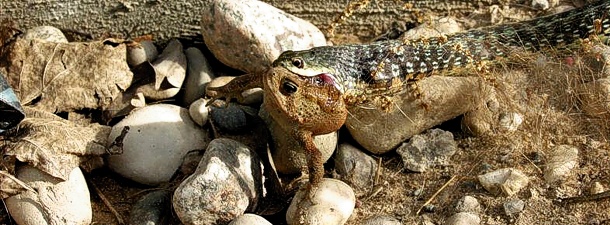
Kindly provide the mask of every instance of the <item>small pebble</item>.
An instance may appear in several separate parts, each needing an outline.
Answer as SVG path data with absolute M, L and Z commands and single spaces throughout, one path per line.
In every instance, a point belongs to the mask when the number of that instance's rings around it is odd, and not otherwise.
M 477 214 L 481 211 L 481 207 L 480 204 L 476 198 L 471 196 L 464 196 L 457 203 L 455 208 L 457 212 L 465 212 Z
M 207 133 L 190 118 L 187 110 L 178 106 L 167 104 L 158 104 L 137 109 L 114 126 L 108 140 L 110 145 L 122 132 L 125 126 L 130 128 L 123 140 L 122 154 L 109 156 L 107 161 L 109 168 L 124 177 L 145 185 L 157 185 L 170 180 L 182 163 L 184 157 L 190 150 L 204 149 L 209 139 Z
M 145 195 L 136 202 L 131 209 L 130 213 L 129 222 L 130 225 L 164 225 L 169 224 L 169 219 L 172 215 L 171 202 L 171 196 L 172 192 L 168 190 L 158 190 L 152 192 Z
M 227 107 L 212 107 L 210 113 L 211 118 L 220 130 L 231 133 L 237 133 L 244 132 L 248 124 L 246 113 L 242 110 L 240 106 L 234 103 L 229 103 Z
M 578 155 L 579 151 L 576 147 L 568 145 L 561 145 L 556 147 L 549 153 L 547 162 L 544 168 L 544 178 L 547 183 L 551 183 L 562 180 L 565 180 L 573 169 L 578 165 Z
M 398 220 L 395 218 L 388 216 L 381 216 L 377 215 L 362 221 L 361 225 L 402 225 L 402 223 Z
M 190 114 L 192 120 L 200 126 L 204 126 L 207 125 L 210 108 L 205 105 L 208 103 L 208 100 L 201 98 L 193 102 L 189 107 L 189 116 Z
M 229 223 L 229 225 L 272 225 L 271 223 L 262 217 L 255 214 L 247 214 L 249 213 L 241 215 Z
M 185 224 L 226 224 L 249 210 L 254 210 L 263 193 L 262 163 L 257 154 L 246 146 L 230 139 L 219 138 L 211 141 L 202 158 L 196 171 L 182 182 L 175 191 L 172 201 L 174 210 L 179 219 Z
M 302 188 L 297 192 L 290 205 L 286 213 L 286 220 L 289 225 L 328 225 L 343 224 L 348 220 L 354 209 L 356 200 L 355 195 L 350 186 L 341 181 L 334 179 L 324 178 L 316 188 L 310 189 L 307 187 Z M 313 194 L 308 192 L 313 190 Z
M 32 40 L 36 39 L 45 41 L 49 42 L 62 43 L 68 43 L 68 41 L 62 31 L 57 28 L 50 26 L 39 26 L 27 30 L 24 34 L 22 38 Z
M 511 216 L 515 215 L 523 211 L 523 210 L 525 206 L 525 202 L 519 199 L 515 199 L 517 200 L 511 200 L 503 204 L 504 211 L 506 215 Z
M 439 165 L 448 165 L 450 157 L 457 151 L 457 143 L 454 141 L 452 133 L 438 129 L 432 129 L 423 134 L 413 136 L 409 141 L 409 142 L 402 145 L 397 149 L 397 152 L 401 157 L 406 168 L 412 171 L 419 172 L 424 172 L 429 168 Z
M 453 215 L 449 218 L 447 220 L 444 225 L 476 225 L 480 224 L 481 220 L 479 216 L 478 215 L 466 212 L 461 212 Z
M 338 178 L 347 183 L 358 192 L 368 192 L 372 187 L 377 169 L 377 161 L 357 148 L 349 144 L 340 144 L 334 158 L 335 164 L 335 168 L 338 175 Z
M 156 47 L 152 41 L 148 40 L 143 40 L 143 41 L 129 45 L 127 45 L 127 63 L 131 66 L 136 66 L 142 63 L 147 62 L 153 62 L 157 57 L 159 53 Z
M 594 182 L 591 186 L 589 193 L 592 195 L 601 193 L 605 191 L 605 189 L 603 185 L 599 182 Z
M 486 190 L 495 195 L 503 194 L 507 196 L 511 196 L 519 192 L 522 188 L 526 187 L 529 182 L 529 178 L 519 170 L 512 168 L 506 168 L 497 170 L 478 176 L 478 179 L 481 184 Z

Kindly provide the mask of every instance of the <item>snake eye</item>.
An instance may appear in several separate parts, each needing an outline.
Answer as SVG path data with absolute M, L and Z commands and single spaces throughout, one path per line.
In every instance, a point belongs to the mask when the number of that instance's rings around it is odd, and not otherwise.
M 289 95 L 295 93 L 298 89 L 298 88 L 297 84 L 292 81 L 288 80 L 283 80 L 281 86 L 281 92 L 285 95 Z
M 292 61 L 292 65 L 300 69 L 302 69 L 304 67 L 304 63 L 302 59 L 303 58 L 293 58 Z

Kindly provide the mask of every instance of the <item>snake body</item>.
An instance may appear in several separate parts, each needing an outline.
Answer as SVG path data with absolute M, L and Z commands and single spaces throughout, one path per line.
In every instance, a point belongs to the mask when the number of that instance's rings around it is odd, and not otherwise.
M 273 64 L 274 67 L 283 67 L 296 74 L 307 77 L 322 75 L 332 78 L 333 83 L 343 94 L 362 95 L 378 92 L 382 93 L 406 83 L 412 82 L 437 70 L 446 70 L 496 59 L 507 55 L 515 51 L 535 51 L 545 47 L 572 43 L 577 40 L 594 36 L 608 36 L 610 32 L 610 0 L 604 0 L 597 3 L 562 13 L 546 16 L 523 22 L 486 27 L 453 34 L 444 37 L 406 41 L 400 40 L 392 40 L 361 44 L 316 47 L 308 50 L 283 52 Z

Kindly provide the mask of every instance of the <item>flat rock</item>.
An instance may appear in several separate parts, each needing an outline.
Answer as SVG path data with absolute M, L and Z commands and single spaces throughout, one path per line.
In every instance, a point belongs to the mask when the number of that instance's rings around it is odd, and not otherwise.
M 202 12 L 201 30 L 205 43 L 213 54 L 223 63 L 233 68 L 250 73 L 262 72 L 268 69 L 272 62 L 283 52 L 287 50 L 301 50 L 327 45 L 323 34 L 313 25 L 263 2 L 252 0 L 210 0 Z
M 35 190 L 37 190 L 37 193 L 26 191 L 20 194 L 10 197 L 5 200 L 8 211 L 14 220 L 16 224 L 25 225 L 56 224 L 90 224 L 92 221 L 92 211 L 88 187 L 84 177 L 81 171 L 78 167 L 73 169 L 66 181 L 53 177 L 33 167 L 27 165 L 17 168 L 16 177 Z
M 576 147 L 568 145 L 561 145 L 556 147 L 549 153 L 549 157 L 545 165 L 544 170 L 544 178 L 547 183 L 551 183 L 562 180 L 566 179 L 570 173 L 578 164 L 578 155 L 579 151 Z
M 221 138 L 211 141 L 194 174 L 185 179 L 176 189 L 172 200 L 174 209 L 180 220 L 185 224 L 224 224 L 228 223 L 249 210 L 254 210 L 263 194 L 262 178 L 262 164 L 257 154 L 241 143 L 225 138 Z
M 397 152 L 401 157 L 406 168 L 412 171 L 419 172 L 424 172 L 429 168 L 438 165 L 448 165 L 450 157 L 457 151 L 457 143 L 454 141 L 452 132 L 445 131 L 438 129 L 432 129 L 423 134 L 413 136 L 409 141 L 398 148 Z
M 303 188 L 297 192 L 290 205 L 286 213 L 286 220 L 289 225 L 340 225 L 345 223 L 353 212 L 355 205 L 355 196 L 353 190 L 344 182 L 334 179 L 324 178 L 317 187 L 313 188 L 309 192 L 307 188 Z
M 134 111 L 114 126 L 108 140 L 112 142 L 119 136 L 125 127 L 130 127 L 123 141 L 123 154 L 108 156 L 108 164 L 109 168 L 124 177 L 143 184 L 154 185 L 169 181 L 181 164 L 185 155 L 192 150 L 205 148 L 209 139 L 207 133 L 190 118 L 188 110 L 175 105 L 159 104 L 145 107 Z
M 402 223 L 395 218 L 388 216 L 381 216 L 377 215 L 379 216 L 374 216 L 363 221 L 362 221 L 361 225 L 402 225 Z
M 511 196 L 519 192 L 522 188 L 526 187 L 529 182 L 529 178 L 519 170 L 512 168 L 505 168 L 497 170 L 478 176 L 478 179 L 481 184 L 486 190 L 495 195 L 499 195 L 503 194 L 507 196 Z

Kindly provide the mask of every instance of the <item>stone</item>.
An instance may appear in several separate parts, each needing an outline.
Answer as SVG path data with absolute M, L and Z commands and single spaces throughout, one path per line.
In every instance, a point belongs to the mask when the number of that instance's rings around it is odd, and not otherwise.
M 200 98 L 204 97 L 206 86 L 215 76 L 210 65 L 208 61 L 203 54 L 198 48 L 192 47 L 188 47 L 184 52 L 186 56 L 187 62 L 187 73 L 184 88 L 183 104 L 188 105 Z
M 262 162 L 255 152 L 239 142 L 224 138 L 218 138 L 210 142 L 195 172 L 184 180 L 175 191 L 172 201 L 175 212 L 181 222 L 188 225 L 195 224 L 226 224 L 248 211 L 254 210 L 263 194 Z
M 359 149 L 349 144 L 340 144 L 334 158 L 335 163 L 335 167 L 337 174 L 337 178 L 347 183 L 358 192 L 366 193 L 372 189 L 373 184 L 378 165 L 374 159 L 363 152 Z
M 377 215 L 364 220 L 365 221 L 362 221 L 361 225 L 402 225 L 402 223 L 395 218 L 388 216 L 383 216 Z
M 308 191 L 308 186 L 299 190 L 293 199 L 286 213 L 286 220 L 288 225 L 339 225 L 344 224 L 348 220 L 354 209 L 356 200 L 353 190 L 344 182 L 334 179 L 325 178 L 314 188 Z
M 243 214 L 238 217 L 229 223 L 229 225 L 272 225 L 271 223 L 262 217 L 255 214 Z
M 522 188 L 526 187 L 529 182 L 529 178 L 519 170 L 512 168 L 505 168 L 497 170 L 478 176 L 478 179 L 480 183 L 486 190 L 495 195 L 499 195 L 503 194 L 507 196 L 511 196 L 519 192 Z
M 211 0 L 203 7 L 201 25 L 201 32 L 207 46 L 217 59 L 230 67 L 250 73 L 257 73 L 264 72 L 281 53 L 288 50 L 303 50 L 318 46 L 327 45 L 323 34 L 315 26 L 304 20 L 297 18 L 261 1 L 251 0 L 234 1 L 230 0 Z
M 573 169 L 578 165 L 578 157 L 579 151 L 576 147 L 568 145 L 559 145 L 552 150 L 548 155 L 548 159 L 544 167 L 544 176 L 545 182 L 550 183 L 565 180 Z
M 92 211 L 88 187 L 85 179 L 81 171 L 78 167 L 73 169 L 69 176 L 65 181 L 47 174 L 36 168 L 28 165 L 17 167 L 16 177 L 38 192 L 26 191 L 10 197 L 5 200 L 7 209 L 16 224 L 25 225 L 54 224 L 91 224 L 92 220 Z
M 457 203 L 455 208 L 457 212 L 465 212 L 477 214 L 481 211 L 481 207 L 480 204 L 476 198 L 471 196 L 463 196 Z
M 36 39 L 43 40 L 48 42 L 63 43 L 68 43 L 67 39 L 61 30 L 52 26 L 39 26 L 28 29 L 23 35 L 23 38 L 31 40 Z
M 171 198 L 172 192 L 168 190 L 156 190 L 158 191 L 153 191 L 147 194 L 142 197 L 132 206 L 129 217 L 129 225 L 162 225 L 169 224 L 169 220 L 172 215 L 171 202 Z
M 211 118 L 220 130 L 231 133 L 236 133 L 243 132 L 248 125 L 247 113 L 241 108 L 243 107 L 231 102 L 225 107 L 211 107 L 210 116 Z
M 142 63 L 147 62 L 153 62 L 157 57 L 159 53 L 154 43 L 150 40 L 144 40 L 139 42 L 127 45 L 127 63 L 131 66 L 136 66 Z
M 525 206 L 525 202 L 524 201 L 519 199 L 514 199 L 516 200 L 511 200 L 504 203 L 503 206 L 505 214 L 509 216 L 512 216 L 521 212 L 522 212 Z
M 453 215 L 449 218 L 447 220 L 444 225 L 476 225 L 480 224 L 481 219 L 478 215 L 466 212 L 461 212 Z
M 201 98 L 193 102 L 189 107 L 189 116 L 190 114 L 192 120 L 200 126 L 204 126 L 206 125 L 208 121 L 210 108 L 206 105 L 208 102 L 208 100 Z
M 109 136 L 109 146 L 122 132 L 125 127 L 130 127 L 123 140 L 123 154 L 108 156 L 108 167 L 113 171 L 128 179 L 147 185 L 157 185 L 169 181 L 181 164 L 185 155 L 191 150 L 204 149 L 209 140 L 208 134 L 191 119 L 187 110 L 178 106 L 166 104 L 158 104 L 137 109 L 114 126 Z
M 397 152 L 401 157 L 406 168 L 412 171 L 419 172 L 424 172 L 429 168 L 439 165 L 448 165 L 450 157 L 457 151 L 457 143 L 454 141 L 452 133 L 438 129 L 432 129 L 424 134 L 413 136 L 409 141 L 398 148 Z

